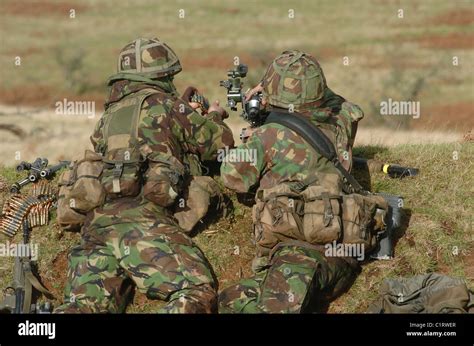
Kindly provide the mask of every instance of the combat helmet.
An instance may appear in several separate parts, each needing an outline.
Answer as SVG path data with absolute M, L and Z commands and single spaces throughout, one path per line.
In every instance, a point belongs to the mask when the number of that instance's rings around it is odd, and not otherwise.
M 167 76 L 172 76 L 180 72 L 182 69 L 180 62 L 176 54 L 169 46 L 155 38 L 150 39 L 144 38 L 138 38 L 125 46 L 121 51 L 118 58 L 117 73 L 130 73 L 137 74 L 151 78 L 159 78 Z
M 264 89 L 263 91 L 268 103 L 274 106 L 288 109 L 292 105 L 296 110 L 304 106 L 321 102 L 326 88 L 326 81 L 321 67 L 316 59 L 310 55 L 298 50 L 289 50 L 284 52 L 274 59 L 267 69 L 262 81 Z

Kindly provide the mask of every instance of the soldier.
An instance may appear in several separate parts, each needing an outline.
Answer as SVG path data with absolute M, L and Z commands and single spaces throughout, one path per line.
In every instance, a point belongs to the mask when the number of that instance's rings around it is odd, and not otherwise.
M 293 313 L 322 311 L 329 300 L 334 298 L 350 286 L 360 270 L 359 265 L 355 259 L 348 257 L 326 257 L 324 247 L 309 242 L 307 237 L 302 238 L 298 232 L 303 232 L 295 220 L 302 211 L 290 206 L 293 189 L 286 188 L 292 184 L 321 185 L 338 194 L 339 173 L 332 163 L 315 150 L 297 133 L 278 123 L 265 123 L 254 129 L 245 143 L 238 146 L 237 150 L 254 150 L 257 154 L 256 163 L 224 161 L 221 167 L 221 175 L 225 186 L 240 193 L 256 192 L 257 204 L 253 206 L 254 238 L 257 248 L 257 254 L 252 264 L 255 275 L 223 290 L 219 297 L 219 312 L 264 313 Z M 290 118 L 293 112 L 297 112 L 322 130 L 336 147 L 340 161 L 346 169 L 350 169 L 352 158 L 352 149 L 358 122 L 363 116 L 361 109 L 330 90 L 327 86 L 323 71 L 314 57 L 300 51 L 295 50 L 284 52 L 270 64 L 260 84 L 251 91 L 247 98 L 259 91 L 263 92 L 262 104 L 271 110 L 284 110 Z M 322 172 L 317 178 L 326 177 L 327 182 L 311 178 L 315 172 Z M 339 223 L 333 232 L 340 234 L 341 228 Z M 312 227 L 304 233 L 313 231 Z
M 211 105 L 206 115 L 200 115 L 184 100 L 178 97 L 172 78 L 183 69 L 174 51 L 158 39 L 140 38 L 128 44 L 121 50 L 118 60 L 118 73 L 109 78 L 110 93 L 105 105 L 105 111 L 91 137 L 95 151 L 103 155 L 104 169 L 100 180 L 107 195 L 105 203 L 88 215 L 83 228 L 80 245 L 72 249 L 69 258 L 68 280 L 65 290 L 65 303 L 57 308 L 55 312 L 76 313 L 124 312 L 131 282 L 150 299 L 159 299 L 168 302 L 158 311 L 165 313 L 211 313 L 217 308 L 217 284 L 210 265 L 202 252 L 182 230 L 169 210 L 183 190 L 184 183 L 192 178 L 189 173 L 200 174 L 199 160 L 215 160 L 218 149 L 233 145 L 233 135 L 223 121 L 226 114 L 217 102 Z

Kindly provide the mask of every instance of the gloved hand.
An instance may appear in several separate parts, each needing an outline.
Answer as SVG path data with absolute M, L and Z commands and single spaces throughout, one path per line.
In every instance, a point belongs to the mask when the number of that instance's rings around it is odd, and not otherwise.
M 209 105 L 209 101 L 202 95 L 198 92 L 197 88 L 196 88 L 192 86 L 188 86 L 182 95 L 182 99 L 188 102 L 191 107 L 196 110 L 196 109 L 200 108 L 203 115 L 208 113 Z

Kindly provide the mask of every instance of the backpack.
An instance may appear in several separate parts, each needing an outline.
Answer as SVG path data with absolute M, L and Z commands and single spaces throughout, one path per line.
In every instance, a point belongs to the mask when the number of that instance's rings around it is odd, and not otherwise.
M 141 90 L 108 107 L 103 116 L 104 122 L 103 128 L 105 143 L 105 149 L 103 153 L 97 153 L 90 150 L 86 150 L 83 158 L 72 163 L 67 170 L 63 172 L 59 178 L 58 214 L 58 223 L 64 230 L 73 231 L 80 229 L 88 212 L 102 205 L 106 199 L 111 199 L 128 196 L 135 196 L 140 193 L 142 185 L 142 174 L 145 168 L 145 160 L 139 152 L 138 127 L 142 105 L 145 99 L 157 91 L 149 88 Z
M 339 174 L 316 172 L 314 181 L 301 189 L 301 184 L 294 184 L 290 182 L 279 184 L 271 188 L 259 190 L 256 196 L 256 202 L 253 208 L 252 217 L 254 225 L 254 237 L 257 248 L 257 256 L 267 256 L 278 243 L 299 240 L 314 245 L 325 245 L 333 242 L 353 244 L 363 244 L 365 253 L 374 250 L 377 244 L 377 234 L 385 229 L 384 221 L 388 205 L 382 197 L 376 195 L 342 194 L 342 182 Z
M 143 101 L 149 96 L 157 92 L 155 89 L 143 89 L 133 94 L 127 96 L 120 101 L 115 103 L 108 107 L 103 116 L 104 121 L 103 130 L 105 142 L 105 148 L 103 154 L 104 169 L 100 179 L 108 199 L 113 199 L 121 197 L 135 196 L 140 193 L 142 184 L 142 174 L 145 169 L 145 160 L 140 152 L 140 147 L 138 135 L 138 127 Z
M 288 182 L 280 184 L 271 188 L 258 191 L 252 215 L 254 223 L 255 240 L 257 247 L 257 256 L 266 256 L 276 244 L 290 240 L 301 240 L 314 245 L 324 245 L 334 241 L 353 244 L 363 244 L 365 253 L 373 250 L 377 244 L 377 234 L 385 229 L 385 220 L 389 206 L 383 197 L 368 193 L 360 185 L 341 164 L 333 145 L 323 132 L 308 120 L 295 113 L 271 112 L 267 118 L 265 123 L 278 123 L 298 133 L 317 152 L 334 164 L 340 174 L 316 172 L 304 182 Z

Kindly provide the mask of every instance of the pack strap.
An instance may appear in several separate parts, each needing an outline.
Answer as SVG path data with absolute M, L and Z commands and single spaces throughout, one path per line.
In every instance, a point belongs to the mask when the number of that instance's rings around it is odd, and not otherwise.
M 29 260 L 25 259 L 21 259 L 21 264 L 25 279 L 24 284 L 24 294 L 22 306 L 22 313 L 30 313 L 31 309 L 33 294 L 33 287 L 49 299 L 54 299 L 54 297 L 50 291 L 43 285 L 33 273 L 31 268 L 31 264 Z
M 137 94 L 139 98 L 133 114 L 131 125 L 130 142 L 130 148 L 134 148 L 138 146 L 138 126 L 140 119 L 140 115 L 143 103 L 146 98 L 151 95 L 159 92 L 155 89 L 149 88 L 139 90 Z
M 25 273 L 25 276 L 34 288 L 46 296 L 47 298 L 51 299 L 55 298 L 54 297 L 50 291 L 43 285 L 31 271 Z
M 273 123 L 282 125 L 292 130 L 302 137 L 313 149 L 333 164 L 349 185 L 353 193 L 358 193 L 364 195 L 368 194 L 358 182 L 342 165 L 339 159 L 333 144 L 325 134 L 316 126 L 300 114 L 295 112 L 291 113 L 290 112 L 278 111 L 272 110 L 266 119 L 264 124 Z

